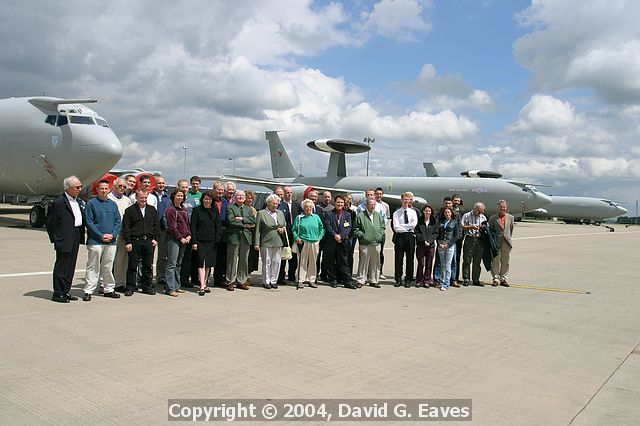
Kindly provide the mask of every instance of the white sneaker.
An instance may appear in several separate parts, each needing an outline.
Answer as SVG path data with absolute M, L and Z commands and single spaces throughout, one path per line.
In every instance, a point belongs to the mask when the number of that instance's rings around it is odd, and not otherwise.
M 382 274 L 380 274 L 379 277 L 379 279 L 385 280 L 387 279 L 386 276 L 385 276 Z

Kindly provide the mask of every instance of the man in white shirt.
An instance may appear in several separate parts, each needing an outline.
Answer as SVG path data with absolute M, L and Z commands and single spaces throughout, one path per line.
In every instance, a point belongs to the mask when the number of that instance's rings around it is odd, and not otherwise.
M 403 285 L 402 276 L 404 259 L 406 256 L 406 266 L 404 280 L 404 287 L 408 288 L 412 285 L 413 279 L 415 244 L 415 237 L 414 230 L 418 223 L 418 218 L 416 212 L 409 206 L 414 195 L 410 192 L 401 193 L 402 207 L 394 212 L 392 221 L 393 225 L 394 234 L 393 243 L 394 241 L 395 260 L 395 282 L 394 287 L 399 287 Z
M 140 189 L 148 193 L 147 200 L 147 205 L 151 205 L 156 209 L 158 201 L 156 196 L 152 193 L 151 188 L 151 179 L 150 175 L 142 175 L 139 180 L 140 184 Z M 136 203 L 136 194 L 134 191 L 129 197 L 131 201 L 131 205 Z

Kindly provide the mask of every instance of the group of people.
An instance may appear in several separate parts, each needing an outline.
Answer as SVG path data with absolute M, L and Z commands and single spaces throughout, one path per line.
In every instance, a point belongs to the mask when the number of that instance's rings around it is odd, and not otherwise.
M 277 187 L 258 211 L 255 206 L 255 193 L 236 189 L 234 182 L 215 182 L 211 191 L 200 192 L 201 179 L 197 176 L 180 180 L 170 194 L 163 177 L 155 177 L 155 187 L 151 175 L 126 175 L 113 181 L 101 180 L 96 184 L 96 196 L 85 203 L 79 196 L 83 185 L 76 176 L 64 179 L 64 191 L 49 207 L 46 224 L 48 233 L 56 253 L 53 275 L 53 301 L 64 303 L 79 299 L 70 293 L 79 247 L 86 242 L 88 255 L 83 300 L 90 301 L 97 288 L 105 297 L 119 298 L 122 291 L 127 298 L 140 291 L 152 295 L 156 293 L 153 277 L 153 264 L 155 256 L 156 283 L 163 286 L 165 294 L 177 298 L 185 287 L 195 287 L 200 296 L 210 293 L 209 281 L 230 291 L 250 289 L 249 275 L 258 269 L 260 256 L 262 285 L 266 289 L 275 289 L 288 281 L 300 289 L 318 286 L 319 280 L 353 289 L 367 285 L 379 289 L 382 276 L 386 228 L 392 226 L 395 258 L 395 287 L 438 287 L 444 291 L 451 286 L 484 285 L 480 281 L 481 261 L 490 266 L 494 286 L 509 286 L 507 279 L 514 221 L 504 201 L 498 203 L 498 213 L 486 219 L 483 203 L 476 203 L 472 211 L 462 213 L 460 195 L 445 198 L 438 212 L 428 204 L 419 210 L 413 206 L 413 193 L 401 194 L 402 206 L 392 214 L 381 188 L 366 190 L 363 203 L 354 207 L 351 194 L 334 196 L 327 190 L 320 195 L 315 189 L 307 191 L 301 204 L 294 201 L 291 187 Z M 359 261 L 354 279 L 354 257 L 357 244 Z M 458 280 L 462 253 L 462 280 Z M 414 281 L 414 258 L 418 262 Z

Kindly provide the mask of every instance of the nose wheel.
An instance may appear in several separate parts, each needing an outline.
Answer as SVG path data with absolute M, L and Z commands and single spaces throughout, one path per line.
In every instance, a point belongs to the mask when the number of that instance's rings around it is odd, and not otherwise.
M 43 206 L 35 206 L 31 209 L 29 217 L 30 223 L 33 228 L 40 228 L 44 226 L 45 220 L 45 210 Z

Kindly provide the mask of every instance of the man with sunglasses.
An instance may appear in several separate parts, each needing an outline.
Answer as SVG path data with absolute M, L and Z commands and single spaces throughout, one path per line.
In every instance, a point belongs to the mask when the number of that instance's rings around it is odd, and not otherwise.
M 116 249 L 113 268 L 114 270 L 115 287 L 116 291 L 124 292 L 126 289 L 126 274 L 128 266 L 128 255 L 125 249 L 125 243 L 121 233 L 117 236 Z M 125 211 L 132 203 L 129 197 L 125 196 L 125 192 L 128 188 L 127 180 L 123 178 L 119 178 L 114 182 L 112 190 L 107 197 L 116 203 L 120 216 L 121 222 Z
M 53 273 L 53 292 L 52 301 L 60 303 L 68 303 L 79 298 L 70 294 L 78 253 L 79 245 L 84 243 L 85 231 L 84 208 L 84 201 L 78 198 L 82 188 L 82 182 L 75 176 L 69 176 L 63 180 L 64 192 L 56 198 L 49 208 L 46 224 L 47 231 L 51 243 L 53 243 L 56 256 Z

